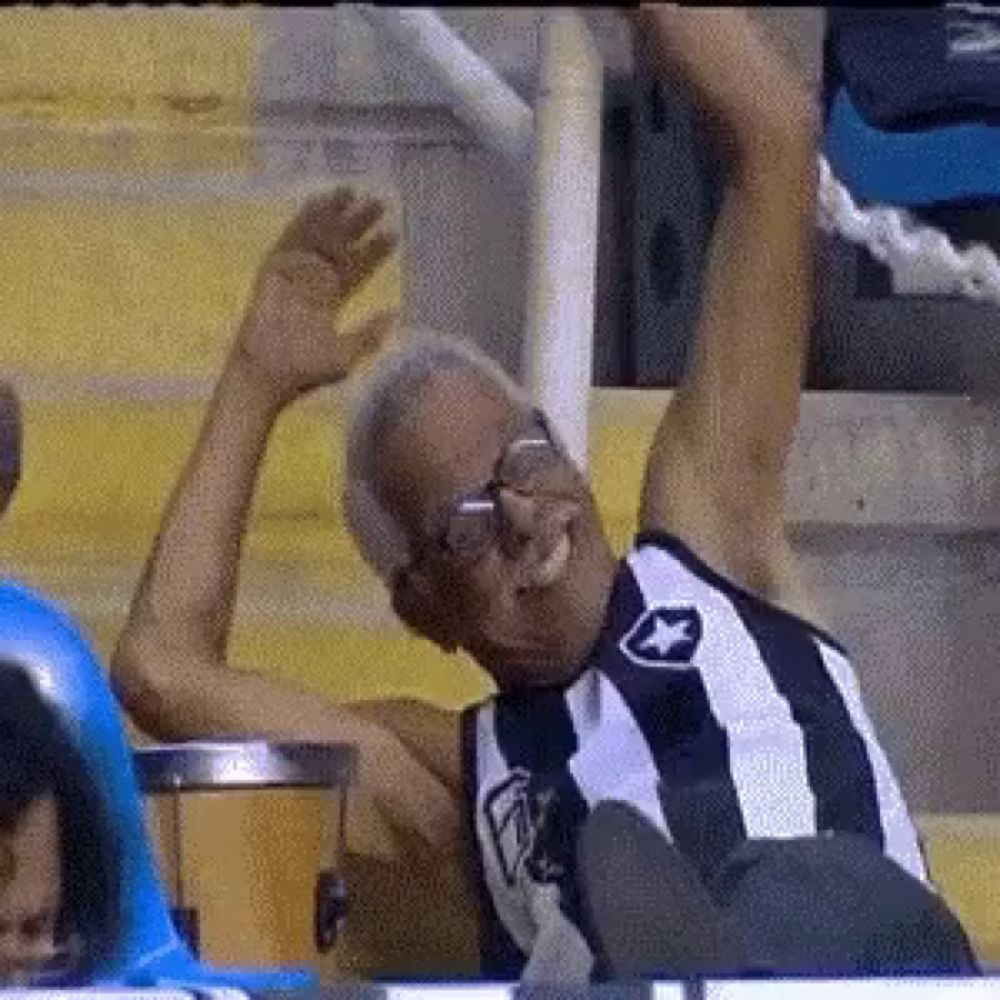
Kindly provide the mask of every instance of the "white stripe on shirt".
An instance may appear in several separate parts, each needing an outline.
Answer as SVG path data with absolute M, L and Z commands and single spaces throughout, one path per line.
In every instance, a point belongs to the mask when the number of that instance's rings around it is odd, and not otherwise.
M 667 552 L 648 546 L 629 554 L 629 561 L 647 607 L 696 607 L 705 619 L 704 635 L 692 661 L 701 674 L 712 714 L 727 735 L 729 743 L 729 765 L 749 838 L 809 836 L 816 833 L 816 799 L 809 783 L 803 732 L 792 717 L 790 705 L 777 689 L 754 640 L 732 603 L 718 589 L 707 583 Z

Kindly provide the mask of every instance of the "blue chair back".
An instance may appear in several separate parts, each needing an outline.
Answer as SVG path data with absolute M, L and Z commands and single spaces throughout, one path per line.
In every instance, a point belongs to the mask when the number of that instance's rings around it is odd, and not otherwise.
M 59 708 L 95 779 L 121 840 L 122 932 L 116 948 L 95 975 L 95 984 L 142 986 L 164 985 L 225 986 L 247 989 L 294 989 L 315 986 L 318 978 L 309 970 L 213 969 L 197 961 L 175 929 L 147 837 L 141 796 L 135 774 L 131 750 L 121 724 L 118 707 L 103 670 L 73 619 L 55 604 L 15 581 L 0 580 L 0 658 L 15 660 L 30 670 L 41 692 Z

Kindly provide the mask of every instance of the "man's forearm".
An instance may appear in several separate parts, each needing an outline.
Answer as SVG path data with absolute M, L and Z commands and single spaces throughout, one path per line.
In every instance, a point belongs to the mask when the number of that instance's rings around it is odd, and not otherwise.
M 740 10 L 688 11 L 660 8 L 635 18 L 658 49 L 662 70 L 687 85 L 697 105 L 712 121 L 729 157 L 726 187 L 705 260 L 700 307 L 688 369 L 660 424 L 647 467 L 640 517 L 644 525 L 685 531 L 742 581 L 759 581 L 772 574 L 767 555 L 783 524 L 784 474 L 796 427 L 811 309 L 816 180 L 816 117 L 801 82 Z
M 685 9 L 674 5 L 650 4 L 641 6 L 631 19 L 653 59 L 654 70 L 685 91 L 703 115 L 709 120 L 727 152 L 736 158 L 747 155 L 812 127 L 817 114 L 812 97 L 798 73 L 770 47 L 748 12 L 737 8 Z
M 731 9 L 688 10 L 666 5 L 648 5 L 636 16 L 663 74 L 680 83 L 711 121 L 730 155 L 727 192 L 718 217 L 706 265 L 702 312 L 686 380 L 680 394 L 713 401 L 697 409 L 710 411 L 720 438 L 739 443 L 740 453 L 768 467 L 782 467 L 796 427 L 810 311 L 816 184 L 816 118 L 811 95 L 793 66 L 786 61 L 745 10 Z
M 234 351 L 215 388 L 199 437 L 166 509 L 161 528 L 131 609 L 126 634 L 145 630 L 178 632 L 202 644 L 219 658 L 223 658 L 233 610 L 242 537 L 269 434 L 281 406 L 264 379 Z

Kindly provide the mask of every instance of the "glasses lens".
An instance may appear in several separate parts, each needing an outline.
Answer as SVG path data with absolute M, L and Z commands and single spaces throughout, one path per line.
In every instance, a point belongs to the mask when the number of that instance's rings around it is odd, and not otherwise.
M 493 503 L 489 500 L 464 501 L 451 515 L 445 537 L 446 548 L 455 556 L 465 559 L 472 558 L 480 554 L 492 544 L 495 529 L 496 513 Z
M 549 440 L 539 438 L 527 438 L 513 442 L 505 454 L 499 477 L 503 483 L 515 489 L 527 489 L 535 486 L 544 481 L 558 465 L 559 453 Z

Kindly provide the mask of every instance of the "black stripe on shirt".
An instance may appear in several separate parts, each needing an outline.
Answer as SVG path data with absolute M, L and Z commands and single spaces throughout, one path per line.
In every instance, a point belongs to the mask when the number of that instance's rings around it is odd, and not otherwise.
M 472 706 L 461 713 L 461 726 L 462 766 L 465 815 L 471 854 L 470 862 L 479 915 L 480 962 L 482 975 L 488 979 L 510 981 L 517 979 L 525 962 L 525 957 L 498 917 L 486 879 L 476 820 L 478 806 L 477 797 L 478 788 L 477 721 L 481 706 Z
M 777 690 L 788 702 L 793 720 L 802 730 L 808 780 L 815 798 L 815 823 L 818 831 L 852 832 L 869 838 L 882 850 L 885 845 L 874 774 L 864 741 L 854 726 L 842 697 L 824 663 L 815 640 L 794 621 L 746 599 L 729 597 L 755 643 Z
M 587 918 L 577 874 L 577 840 L 590 809 L 567 765 L 577 750 L 579 742 L 563 688 L 523 688 L 503 693 L 495 699 L 495 732 L 498 746 L 511 772 L 526 771 L 528 776 L 524 789 L 525 801 L 534 830 L 534 848 L 525 862 L 529 876 L 540 881 L 554 882 L 558 885 L 560 906 L 566 916 L 580 931 L 595 958 L 594 976 L 602 976 L 595 936 Z
M 884 850 L 884 839 L 873 771 L 863 739 L 855 728 L 843 700 L 824 663 L 817 644 L 821 642 L 846 658 L 846 652 L 835 639 L 803 619 L 772 604 L 717 573 L 674 536 L 661 532 L 642 532 L 637 538 L 637 547 L 649 545 L 667 550 L 705 583 L 720 591 L 733 605 L 745 628 L 754 640 L 777 691 L 788 701 L 793 719 L 803 732 L 808 780 L 816 801 L 816 825 L 818 830 L 836 830 L 868 836 Z
M 624 563 L 611 596 L 613 628 L 607 633 L 599 651 L 599 667 L 619 691 L 645 739 L 661 779 L 660 797 L 665 819 L 675 843 L 706 879 L 747 834 L 730 768 L 728 736 L 713 715 L 702 677 L 697 671 L 644 668 L 632 663 L 619 648 L 618 641 L 646 610 L 646 602 L 630 567 Z

